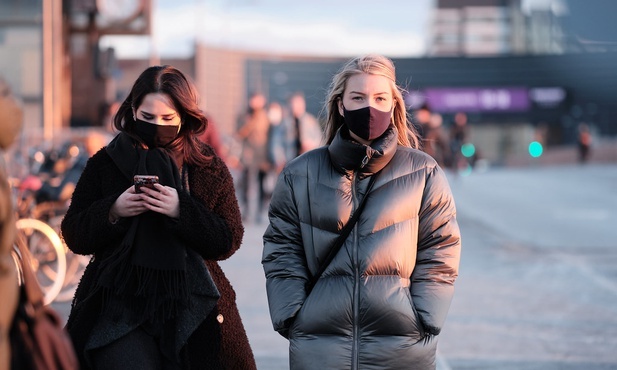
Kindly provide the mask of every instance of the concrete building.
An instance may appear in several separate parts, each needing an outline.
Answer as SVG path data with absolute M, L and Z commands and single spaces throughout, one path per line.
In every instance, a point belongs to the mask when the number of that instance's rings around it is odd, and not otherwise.
M 127 0 L 122 2 L 103 0 L 2 0 L 0 4 L 0 73 L 7 81 L 17 96 L 23 100 L 25 113 L 24 134 L 28 146 L 43 141 L 52 142 L 61 137 L 68 127 L 100 127 L 107 108 L 115 100 L 116 92 L 112 73 L 115 69 L 115 58 L 113 50 L 99 48 L 99 38 L 107 34 L 149 35 L 150 31 L 151 0 Z
M 521 54 L 526 52 L 525 33 L 525 21 L 522 11 L 520 0 L 438 0 L 434 11 L 429 48 L 429 54 L 433 56 L 486 56 L 510 54 Z

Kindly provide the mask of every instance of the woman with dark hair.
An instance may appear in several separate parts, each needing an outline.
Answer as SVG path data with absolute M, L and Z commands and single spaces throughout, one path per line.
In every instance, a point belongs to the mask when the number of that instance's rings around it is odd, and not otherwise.
M 62 235 L 68 246 L 75 253 L 93 256 L 76 291 L 67 325 L 84 369 L 256 369 L 254 358 L 235 301 L 235 293 L 217 261 L 230 257 L 240 246 L 244 231 L 231 176 L 227 168 L 211 147 L 198 141 L 197 135 L 206 129 L 208 121 L 198 107 L 198 99 L 194 87 L 180 71 L 170 66 L 155 66 L 147 69 L 141 74 L 114 117 L 114 126 L 120 132 L 109 144 L 90 158 L 76 186 L 69 209 L 61 225 Z M 146 175 L 146 183 L 133 182 Z
M 458 273 L 460 238 L 455 206 L 445 174 L 433 158 L 418 150 L 418 138 L 409 121 L 401 92 L 396 84 L 395 69 L 391 59 L 378 55 L 366 55 L 351 60 L 334 76 L 327 99 L 326 146 L 305 153 L 288 163 L 280 175 L 270 203 L 269 216 L 270 224 L 264 235 L 263 263 L 271 318 L 275 330 L 289 339 L 290 369 L 435 369 L 437 339 L 446 318 Z

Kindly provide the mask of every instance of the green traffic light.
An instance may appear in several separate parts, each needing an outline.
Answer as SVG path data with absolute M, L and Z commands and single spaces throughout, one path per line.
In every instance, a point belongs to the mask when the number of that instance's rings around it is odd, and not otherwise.
M 471 143 L 466 143 L 461 146 L 461 152 L 464 157 L 469 158 L 474 156 L 475 152 L 475 146 Z
M 528 149 L 529 153 L 532 157 L 536 158 L 541 156 L 543 152 L 543 148 L 542 144 L 536 141 L 532 141 L 529 145 Z

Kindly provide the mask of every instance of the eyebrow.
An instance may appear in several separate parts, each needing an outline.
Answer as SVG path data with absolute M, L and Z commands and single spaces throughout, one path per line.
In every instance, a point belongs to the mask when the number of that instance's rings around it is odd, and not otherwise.
M 367 95 L 363 92 L 353 91 L 348 92 L 351 94 L 352 94 L 356 93 L 354 94 Z M 385 91 L 383 92 L 379 92 L 374 94 L 374 95 L 378 95 L 389 94 L 389 92 Z
M 169 118 L 174 116 L 177 114 L 175 113 L 169 113 L 171 114 L 168 114 L 160 115 L 165 118 Z M 151 116 L 155 116 L 154 114 L 147 112 L 143 110 L 142 109 L 141 113 L 147 115 Z

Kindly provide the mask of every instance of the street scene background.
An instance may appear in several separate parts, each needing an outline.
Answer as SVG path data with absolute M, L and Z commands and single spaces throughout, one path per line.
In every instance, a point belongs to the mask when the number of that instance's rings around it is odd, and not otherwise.
M 301 117 L 323 127 L 325 94 L 333 75 L 349 58 L 366 53 L 382 53 L 394 61 L 410 119 L 421 138 L 423 150 L 435 158 L 446 171 L 455 198 L 462 235 L 461 269 L 449 315 L 439 339 L 438 370 L 600 370 L 617 369 L 617 77 L 617 23 L 612 19 L 617 10 L 617 2 L 609 0 L 395 0 L 386 5 L 365 1 L 336 1 L 292 2 L 280 0 L 227 1 L 223 0 L 1 0 L 0 5 L 0 100 L 10 97 L 18 100 L 24 124 L 16 143 L 2 155 L 13 189 L 19 218 L 39 226 L 38 235 L 27 225 L 40 282 L 65 323 L 74 291 L 90 256 L 77 256 L 63 246 L 58 229 L 86 160 L 117 134 L 110 122 L 140 73 L 150 65 L 170 64 L 181 70 L 195 85 L 210 126 L 201 139 L 212 146 L 232 172 L 246 232 L 241 250 L 221 264 L 236 290 L 238 305 L 260 370 L 289 369 L 287 341 L 273 331 L 270 321 L 261 258 L 269 198 L 281 167 L 298 154 L 298 127 Z

